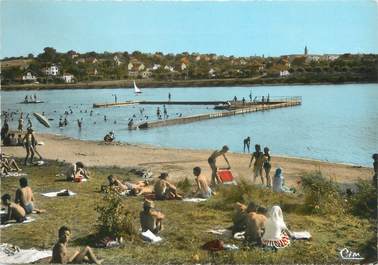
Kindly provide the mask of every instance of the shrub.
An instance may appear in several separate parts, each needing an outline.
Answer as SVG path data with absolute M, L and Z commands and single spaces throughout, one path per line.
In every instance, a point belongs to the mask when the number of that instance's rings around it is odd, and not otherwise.
M 361 180 L 356 184 L 357 188 L 357 191 L 350 199 L 351 212 L 355 215 L 365 218 L 369 218 L 376 219 L 377 217 L 377 189 L 373 186 L 371 182 L 362 180 Z
M 342 198 L 339 188 L 337 184 L 331 180 L 328 180 L 318 171 L 302 176 L 302 186 L 305 196 L 305 210 L 312 213 L 321 214 L 328 214 L 326 213 L 339 214 L 344 213 L 345 208 L 345 204 Z
M 99 234 L 104 236 L 125 237 L 130 236 L 132 237 L 138 233 L 135 226 L 133 223 L 134 217 L 132 213 L 125 207 L 122 201 L 121 195 L 114 191 L 109 189 L 104 196 L 103 205 L 96 206 L 96 211 L 98 212 L 97 225 L 98 230 Z
M 190 192 L 192 188 L 192 184 L 186 176 L 185 179 L 181 181 L 180 180 L 177 184 L 177 188 L 178 188 L 186 194 Z

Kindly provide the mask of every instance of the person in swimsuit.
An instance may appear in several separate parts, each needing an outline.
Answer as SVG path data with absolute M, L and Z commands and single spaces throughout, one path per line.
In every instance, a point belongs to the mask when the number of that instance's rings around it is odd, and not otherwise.
M 267 187 L 271 187 L 271 176 L 270 178 L 271 165 L 270 160 L 271 162 L 271 157 L 269 152 L 269 148 L 267 147 L 264 148 L 263 161 L 263 167 L 265 172 L 265 176 L 267 185 Z
M 194 197 L 206 198 L 210 198 L 211 197 L 213 192 L 212 191 L 208 184 L 206 177 L 201 174 L 201 168 L 199 167 L 194 167 L 193 170 L 193 175 L 195 176 L 195 180 L 197 185 L 197 189 L 195 193 Z
M 223 183 L 217 174 L 217 171 L 216 160 L 219 156 L 223 156 L 225 160 L 228 165 L 228 168 L 231 168 L 228 160 L 225 155 L 229 150 L 229 148 L 226 144 L 225 146 L 223 146 L 221 150 L 218 150 L 214 151 L 208 159 L 208 162 L 210 167 L 212 171 L 211 180 L 211 186 L 214 187 L 219 183 Z
M 154 190 L 156 197 L 157 200 L 167 200 L 178 199 L 182 199 L 181 195 L 178 194 L 177 191 L 176 187 L 168 181 L 167 182 L 168 174 L 169 173 L 164 172 L 159 176 L 159 180 L 154 184 Z
M 30 214 L 34 211 L 37 213 L 41 213 L 46 211 L 44 210 L 43 210 L 35 208 L 34 202 L 35 202 L 32 189 L 28 185 L 28 180 L 24 177 L 23 177 L 19 180 L 20 186 L 20 188 L 16 190 L 15 201 L 15 202 L 23 207 L 26 213 L 26 214 Z
M 155 234 L 159 233 L 162 229 L 163 228 L 162 224 L 162 220 L 165 218 L 164 214 L 158 211 L 154 210 L 154 202 L 146 199 L 144 202 L 143 207 L 143 211 L 140 212 L 140 220 L 141 224 L 142 232 L 149 230 L 153 233 Z
M 254 159 L 255 159 L 253 171 L 254 172 L 253 179 L 253 183 L 255 183 L 257 177 L 260 176 L 262 183 L 263 184 L 264 184 L 264 180 L 262 175 L 263 163 L 263 152 L 262 154 L 260 145 L 256 144 L 255 147 L 255 152 L 253 152 L 249 165 L 249 169 L 250 168 Z
M 250 151 L 250 138 L 249 136 L 243 140 L 243 150 L 244 154 L 247 148 L 248 154 Z
M 27 161 L 30 155 L 30 164 L 31 162 L 32 164 L 35 153 L 35 152 L 34 148 L 36 144 L 36 140 L 33 133 L 33 129 L 32 128 L 28 128 L 26 133 L 23 139 L 24 146 L 26 150 L 26 156 L 24 161 L 24 165 L 27 165 Z
M 2 205 L 7 207 L 7 215 L 3 216 L 2 217 L 1 224 L 5 224 L 7 223 L 15 220 L 17 222 L 22 222 L 26 220 L 26 214 L 24 209 L 19 205 L 15 203 L 11 202 L 11 197 L 9 194 L 5 194 L 1 197 Z

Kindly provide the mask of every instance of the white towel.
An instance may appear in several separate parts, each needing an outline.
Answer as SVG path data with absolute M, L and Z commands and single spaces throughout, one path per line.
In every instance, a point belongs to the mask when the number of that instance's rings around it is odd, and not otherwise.
M 307 240 L 311 238 L 312 237 L 310 233 L 307 231 L 302 231 L 298 232 L 292 232 L 291 236 L 293 239 L 300 240 Z
M 62 190 L 53 192 L 43 193 L 40 194 L 47 197 L 58 197 L 58 195 L 56 194 L 63 192 L 67 190 L 65 189 Z M 69 196 L 73 196 L 77 194 L 71 191 L 69 191 Z M 69 197 L 67 196 L 61 196 L 64 197 Z
M 16 177 L 27 176 L 27 175 L 26 173 L 14 172 L 9 172 L 9 173 L 5 175 L 4 173 L 1 177 Z
M 141 233 L 143 240 L 148 241 L 153 243 L 157 243 L 163 240 L 162 239 L 160 236 L 157 236 L 149 230 L 145 231 L 147 232 L 143 232 Z
M 206 232 L 218 235 L 223 235 L 228 237 L 232 237 L 232 231 L 227 229 L 210 229 L 206 231 Z
M 201 198 L 185 198 L 181 201 L 188 202 L 195 202 L 193 203 L 203 202 L 209 199 Z
M 20 224 L 25 224 L 35 221 L 35 219 L 30 217 L 26 217 L 26 220 L 24 222 L 20 223 L 11 223 L 3 225 L 0 225 L 0 229 L 2 229 L 13 225 Z
M 7 251 L 8 246 L 6 245 L 8 244 L 0 244 L 0 258 L 1 264 L 22 264 L 34 262 L 40 259 L 46 258 L 52 256 L 52 251 L 50 250 L 45 250 L 41 251 L 34 249 L 24 249 L 26 250 L 21 249 L 17 251 L 11 252 Z

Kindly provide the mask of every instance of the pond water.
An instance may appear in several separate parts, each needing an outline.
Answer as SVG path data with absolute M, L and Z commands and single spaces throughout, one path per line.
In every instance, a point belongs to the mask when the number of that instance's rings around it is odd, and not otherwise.
M 263 147 L 268 146 L 272 154 L 276 154 L 371 166 L 372 162 L 371 155 L 378 151 L 378 84 L 349 84 L 343 85 L 270 86 L 248 87 L 151 88 L 143 90 L 142 94 L 136 96 L 131 88 L 76 90 L 16 91 L 1 92 L 1 111 L 36 112 L 44 113 L 51 121 L 51 128 L 45 128 L 32 118 L 33 127 L 38 132 L 60 134 L 80 139 L 99 140 L 109 131 L 114 130 L 117 140 L 124 142 L 150 144 L 158 146 L 199 149 L 216 149 L 227 143 L 233 152 L 243 152 L 243 138 L 251 136 L 251 147 L 258 142 Z M 135 121 L 156 119 L 156 105 L 139 105 L 105 108 L 92 108 L 93 103 L 113 103 L 115 93 L 119 102 L 129 100 L 167 100 L 169 92 L 172 96 L 172 100 L 231 100 L 235 95 L 239 99 L 245 98 L 249 101 L 249 95 L 261 97 L 269 94 L 271 98 L 278 96 L 302 96 L 302 105 L 294 107 L 278 109 L 179 125 L 143 130 L 128 131 L 127 127 L 128 121 L 134 115 Z M 213 107 L 204 105 L 195 106 L 167 105 L 168 117 L 186 116 L 196 114 L 214 112 Z M 40 104 L 19 104 L 26 95 L 35 95 L 46 103 Z M 69 105 L 74 113 L 67 116 L 68 127 L 58 128 L 59 117 L 63 116 L 65 110 L 69 111 Z M 17 128 L 19 114 L 15 114 L 10 124 L 12 128 Z M 77 120 L 83 118 L 82 130 L 78 129 Z M 159 106 L 162 112 L 164 106 Z M 103 121 L 105 115 L 108 121 Z M 89 115 L 93 109 L 93 116 Z M 139 111 L 144 108 L 143 114 Z

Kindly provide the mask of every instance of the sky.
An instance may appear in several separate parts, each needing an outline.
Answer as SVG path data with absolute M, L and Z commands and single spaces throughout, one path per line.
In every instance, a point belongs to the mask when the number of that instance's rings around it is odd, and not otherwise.
M 79 52 L 104 52 L 129 51 L 176 53 L 186 52 L 213 53 L 220 55 L 248 56 L 255 55 L 275 56 L 302 53 L 306 44 L 310 54 L 355 53 L 378 53 L 378 2 L 371 0 L 339 0 L 332 1 L 321 0 L 285 1 L 263 0 L 247 1 L 105 1 L 51 0 L 47 1 L 33 0 L 2 0 L 1 5 L 1 44 L 0 57 L 25 56 L 32 52 L 35 56 L 42 52 L 44 47 L 52 47 L 61 52 L 72 50 Z

